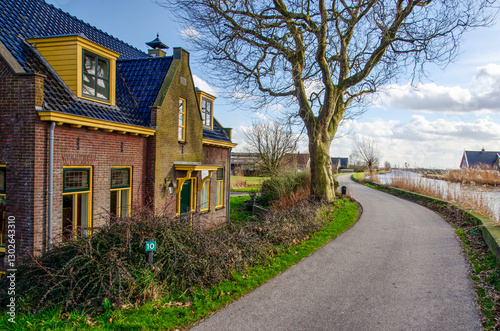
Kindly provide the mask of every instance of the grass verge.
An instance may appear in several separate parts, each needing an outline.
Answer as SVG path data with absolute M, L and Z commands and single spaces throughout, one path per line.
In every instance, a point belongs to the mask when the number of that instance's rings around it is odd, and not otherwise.
M 106 307 L 106 312 L 94 318 L 83 314 L 67 313 L 62 314 L 58 309 L 51 310 L 31 316 L 27 315 L 16 317 L 16 324 L 9 323 L 6 315 L 0 318 L 0 329 L 11 330 L 83 330 L 87 329 L 108 330 L 172 330 L 189 326 L 204 318 L 254 289 L 306 257 L 351 227 L 356 221 L 358 217 L 358 209 L 356 203 L 346 200 L 339 200 L 333 205 L 320 211 L 330 219 L 320 230 L 310 235 L 308 239 L 295 246 L 287 248 L 275 247 L 280 252 L 264 262 L 239 273 L 234 273 L 232 279 L 206 289 L 196 287 L 183 293 L 173 293 L 157 301 L 138 306 Z M 235 197 L 245 199 L 247 197 Z

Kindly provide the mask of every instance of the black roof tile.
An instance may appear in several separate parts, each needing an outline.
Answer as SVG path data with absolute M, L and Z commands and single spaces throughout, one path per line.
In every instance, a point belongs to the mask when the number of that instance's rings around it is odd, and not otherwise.
M 203 138 L 216 140 L 224 142 L 231 142 L 228 135 L 224 129 L 217 120 L 216 121 L 214 117 L 213 128 L 213 130 L 210 129 L 205 127 L 203 129 Z

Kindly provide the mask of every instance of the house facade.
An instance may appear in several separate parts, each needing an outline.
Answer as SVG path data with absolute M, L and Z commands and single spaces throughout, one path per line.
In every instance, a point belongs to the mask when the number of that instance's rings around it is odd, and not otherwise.
M 331 158 L 332 164 L 332 169 L 333 173 L 338 173 L 340 168 L 347 168 L 348 166 L 348 158 L 346 157 L 333 157 Z
M 460 164 L 460 168 L 488 167 L 494 170 L 500 170 L 500 151 L 487 151 L 486 152 L 484 148 L 480 151 L 464 151 Z
M 88 235 L 93 229 L 116 217 L 130 217 L 137 210 L 147 210 L 186 220 L 191 226 L 206 229 L 220 226 L 228 220 L 230 153 L 235 144 L 231 142 L 231 130 L 223 128 L 214 116 L 214 96 L 195 88 L 189 64 L 189 52 L 175 47 L 172 55 L 166 56 L 166 47 L 158 38 L 147 44 L 153 48 L 147 54 L 40 0 L 14 1 L 0 0 L 0 119 L 0 254 L 5 252 L 7 220 L 15 221 L 16 250 L 19 257 L 48 248 L 52 243 Z

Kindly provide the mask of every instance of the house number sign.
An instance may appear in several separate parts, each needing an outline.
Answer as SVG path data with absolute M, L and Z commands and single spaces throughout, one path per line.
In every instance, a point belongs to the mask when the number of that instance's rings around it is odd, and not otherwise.
M 156 251 L 156 241 L 147 241 L 146 244 L 146 252 L 152 252 Z

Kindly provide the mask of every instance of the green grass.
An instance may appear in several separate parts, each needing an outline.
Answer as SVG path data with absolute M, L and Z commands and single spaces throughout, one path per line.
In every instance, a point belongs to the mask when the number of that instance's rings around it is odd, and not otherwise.
M 253 193 L 257 193 L 261 191 L 261 187 L 260 185 L 258 186 L 251 186 L 244 188 L 235 188 L 231 189 L 231 191 L 236 192 L 244 192 Z
M 238 196 L 234 197 L 230 197 L 230 220 L 234 222 L 243 221 L 248 219 L 252 216 L 240 210 L 242 209 L 244 205 L 244 201 L 249 200 L 251 196 Z
M 359 181 L 363 181 L 365 178 L 365 174 L 367 173 L 363 172 L 357 172 L 359 173 L 355 173 L 351 176 L 356 180 Z
M 13 330 L 80 330 L 84 329 L 109 330 L 170 330 L 187 327 L 239 298 L 295 264 L 315 251 L 348 229 L 356 222 L 358 215 L 357 204 L 345 200 L 338 200 L 335 208 L 321 211 L 335 221 L 326 223 L 322 229 L 311 235 L 310 239 L 288 249 L 277 248 L 281 252 L 263 264 L 250 268 L 241 273 L 235 273 L 232 281 L 225 281 L 208 289 L 195 288 L 190 292 L 173 294 L 159 301 L 122 310 L 115 308 L 97 317 L 91 319 L 83 314 L 61 314 L 60 310 L 53 310 L 45 313 L 32 316 L 17 316 L 15 326 L 8 322 L 6 316 L 0 317 L 0 329 Z M 233 197 L 235 204 L 242 203 L 246 197 Z

